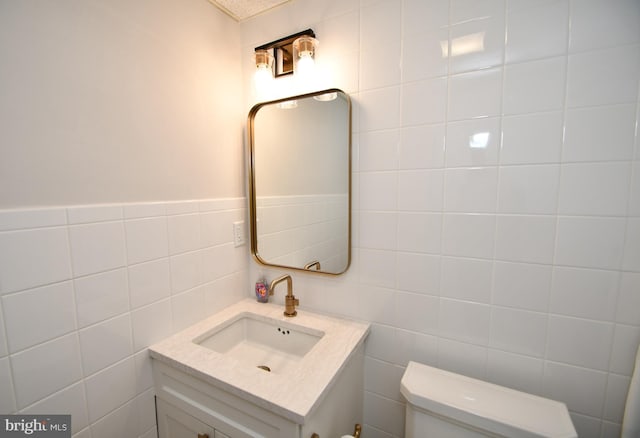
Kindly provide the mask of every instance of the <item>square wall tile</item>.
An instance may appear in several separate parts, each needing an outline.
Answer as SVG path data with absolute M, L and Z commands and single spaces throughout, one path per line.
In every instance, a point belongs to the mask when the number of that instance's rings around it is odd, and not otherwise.
M 359 261 L 358 270 L 360 277 L 360 283 L 366 285 L 373 285 L 390 288 L 395 287 L 397 274 L 396 260 L 396 256 L 395 252 L 378 250 L 363 249 L 358 253 L 360 254 Z
M 520 114 L 534 112 L 562 110 L 564 102 L 565 88 L 566 62 L 564 57 L 558 57 L 541 60 L 505 66 L 504 104 L 503 108 L 504 114 Z
M 443 257 L 442 264 L 441 296 L 462 300 L 484 303 L 490 303 L 492 280 L 492 263 L 487 260 L 481 260 L 450 257 Z
M 76 382 L 82 378 L 80 350 L 77 334 L 74 333 L 20 352 L 11 356 L 14 382 L 18 405 L 20 409 L 32 404 L 41 399 Z
M 172 331 L 176 332 L 194 324 L 205 317 L 205 306 L 204 291 L 203 287 L 198 287 L 171 297 L 172 317 Z
M 403 2 L 402 15 L 402 31 L 407 35 L 421 32 L 426 29 L 436 29 L 448 26 L 449 22 L 449 0 L 406 0 Z
M 529 4 L 527 8 L 511 9 L 508 0 L 506 62 L 511 63 L 562 55 L 566 53 L 567 49 L 569 28 L 569 0 L 560 0 L 559 1 L 539 2 Z M 545 29 L 541 33 L 540 29 Z
M 487 370 L 487 378 L 490 382 L 532 394 L 540 394 L 541 392 L 543 373 L 543 360 L 535 358 L 493 349 L 490 348 L 488 352 Z
M 618 272 L 601 270 L 555 267 L 553 272 L 552 289 L 550 304 L 550 312 L 558 314 L 607 321 L 615 321 L 616 304 L 618 293 Z
M 397 169 L 398 161 L 398 151 L 400 139 L 400 134 L 398 130 L 387 130 L 383 131 L 373 131 L 361 133 L 360 136 L 359 147 L 360 171 L 372 171 L 393 170 Z
M 139 416 L 138 407 L 134 399 L 133 400 L 123 404 L 119 407 L 93 423 L 91 426 L 91 438 L 109 438 L 117 436 L 126 437 L 131 437 L 138 436 L 139 430 Z
M 484 168 L 471 168 L 447 169 L 445 175 L 444 211 L 449 212 L 474 213 L 494 213 L 496 210 L 496 201 L 498 170 L 496 167 L 488 167 Z
M 440 256 L 424 254 L 408 253 L 404 253 L 398 252 L 398 289 L 408 291 L 438 296 L 440 288 L 440 282 L 441 260 Z
M 390 212 L 370 212 L 360 216 L 360 247 L 365 248 L 395 250 L 397 245 L 397 231 L 398 227 L 397 214 Z
M 153 261 L 135 265 L 129 267 L 128 272 L 131 307 L 134 309 L 144 305 L 150 304 L 169 296 L 171 292 L 170 264 L 168 257 Z
M 555 217 L 518 215 L 510 216 L 501 215 L 497 216 L 495 259 L 511 261 L 546 264 L 551 264 L 553 260 L 555 240 L 556 222 Z
M 398 251 L 404 251 L 435 254 L 440 253 L 441 247 L 442 223 L 442 214 L 438 213 L 423 213 L 399 212 L 397 217 L 398 223 Z
M 625 220 L 621 218 L 590 217 L 565 217 L 561 216 L 558 220 L 555 260 L 555 264 L 560 265 L 605 269 L 617 269 L 621 268 L 624 244 L 624 224 Z
M 535 165 L 533 166 L 504 166 L 500 168 L 498 194 L 498 212 L 503 213 L 528 214 L 556 214 L 559 187 L 560 165 Z
M 172 319 L 171 302 L 167 299 L 138 309 L 131 312 L 134 347 L 134 352 L 137 352 L 170 335 L 172 331 L 171 323 Z
M 608 2 L 603 2 L 596 0 L 573 0 L 571 4 L 571 38 L 570 49 L 575 52 L 620 45 L 636 43 L 640 42 L 640 31 L 637 26 L 640 21 L 640 4 L 633 0 L 619 0 Z
M 483 304 L 440 298 L 439 327 L 439 334 L 444 337 L 474 344 L 486 346 L 489 340 L 490 318 L 491 311 L 490 306 Z
M 71 282 L 65 282 L 53 285 L 12 294 L 2 297 L 9 349 L 12 353 L 43 342 L 56 338 L 76 329 L 73 290 Z
M 510 116 L 502 118 L 502 148 L 500 152 L 500 164 L 531 164 L 556 163 L 560 162 L 564 131 L 563 126 L 563 115 L 561 111 L 535 114 L 527 114 L 519 116 Z
M 125 269 L 116 270 L 81 278 L 74 280 L 75 296 L 77 309 L 78 323 L 79 327 L 81 328 L 126 312 L 129 310 L 129 294 L 127 282 L 127 273 Z
M 503 64 L 505 33 L 504 15 L 464 22 L 451 26 L 449 44 L 446 53 L 449 57 L 450 69 L 452 74 L 488 68 Z
M 247 221 L 244 210 L 238 209 L 229 210 L 204 213 L 200 214 L 201 222 L 201 236 L 203 247 L 218 245 L 232 242 L 233 238 L 233 232 L 232 223 L 238 221 Z
M 121 406 L 135 396 L 135 366 L 133 358 L 129 358 L 110 367 L 90 377 L 85 380 L 89 418 L 90 422 L 94 422 L 113 410 Z
M 203 269 L 202 254 L 199 250 L 171 257 L 170 265 L 171 279 L 171 287 L 172 293 L 177 293 L 197 286 L 203 283 Z
M 400 403 L 367 391 L 364 392 L 364 423 L 376 428 L 376 429 L 384 431 L 393 436 L 404 436 L 404 405 Z
M 398 1 L 389 1 L 385 2 L 380 2 L 368 7 L 361 7 L 360 18 L 360 28 L 361 32 L 360 37 L 361 44 L 360 48 L 363 52 L 368 50 L 375 51 L 379 46 L 389 42 L 399 42 L 401 37 L 401 18 L 402 2 Z M 384 32 L 380 31 L 384 28 Z
M 502 68 L 478 71 L 456 75 L 451 77 L 449 91 L 448 120 L 452 121 L 482 117 L 496 116 L 500 115 L 501 110 L 502 88 Z
M 569 56 L 567 106 L 574 107 L 601 105 L 606 105 L 635 102 L 637 98 L 638 81 L 640 77 L 640 48 L 636 46 L 622 46 L 613 48 L 576 54 Z
M 559 194 L 558 213 L 564 215 L 625 216 L 627 211 L 629 188 L 631 177 L 631 165 L 627 162 L 613 162 L 611 163 L 587 163 L 562 165 L 560 180 Z
M 395 317 L 396 315 L 395 307 L 396 303 L 395 297 L 395 293 L 392 289 L 380 287 L 363 286 L 359 286 L 357 291 L 358 295 L 358 301 L 360 317 L 368 321 L 392 326 L 396 325 Z
M 402 401 L 403 398 L 400 392 L 400 382 L 405 368 L 376 359 L 365 357 L 364 374 L 364 380 L 365 390 L 371 392 L 375 393 L 396 401 Z
M 401 90 L 401 101 L 402 126 L 406 126 L 419 125 L 427 123 L 441 123 L 445 121 L 446 114 L 447 90 L 447 84 L 448 80 L 445 78 L 435 78 L 414 82 L 403 83 Z M 387 118 L 391 113 L 392 107 L 388 107 Z
M 0 232 L 0 294 L 31 288 L 71 278 L 71 267 L 67 232 L 65 228 L 50 228 L 21 231 Z
M 552 267 L 543 265 L 506 262 L 495 261 L 494 269 L 493 304 L 510 307 L 545 312 L 547 311 L 552 277 Z
M 484 258 L 489 259 L 493 257 L 496 229 L 496 220 L 494 215 L 480 214 L 445 214 L 443 218 L 442 238 L 442 254 L 447 255 L 466 257 Z
M 363 132 L 375 130 L 399 128 L 400 124 L 400 87 L 389 87 L 375 90 L 365 91 L 359 94 L 358 104 L 360 131 Z
M 401 82 L 401 45 L 399 40 L 381 42 L 375 49 L 362 50 L 360 53 L 360 70 L 359 90 L 366 90 L 397 85 Z M 384 53 L 388 56 L 380 56 L 380 53 Z
M 406 55 L 402 57 L 402 83 L 411 82 L 435 77 L 444 76 L 449 72 L 449 59 L 446 50 L 448 44 L 449 34 L 449 28 L 441 28 L 415 33 L 405 33 L 402 43 L 402 52 Z M 378 57 L 388 62 L 384 57 L 380 57 L 379 48 L 376 52 Z M 414 55 L 419 53 L 419 57 Z
M 398 210 L 405 211 L 428 211 L 435 212 L 442 211 L 443 183 L 444 171 L 439 169 L 433 170 L 418 170 L 402 171 L 398 172 L 398 193 L 397 197 L 398 201 Z
M 492 309 L 489 346 L 491 347 L 510 352 L 524 354 L 537 357 L 543 357 L 545 351 L 547 332 L 547 314 L 514 309 L 496 307 Z
M 87 225 L 76 225 L 69 227 L 72 261 L 75 276 L 83 276 L 121 267 L 126 265 L 124 228 L 122 222 L 105 222 Z
M 549 318 L 548 328 L 549 332 L 547 350 L 547 358 L 550 360 L 603 371 L 608 370 L 610 355 L 610 346 L 613 340 L 614 324 L 552 315 Z
M 438 327 L 438 319 L 439 301 L 438 297 L 421 294 L 399 292 L 395 294 L 395 317 L 396 325 L 400 328 L 424 334 L 433 334 L 437 333 Z
M 604 404 L 605 389 L 607 380 L 607 373 L 547 361 L 545 365 L 544 374 L 544 396 L 566 403 L 569 410 L 598 418 L 601 414 Z
M 198 250 L 201 246 L 200 219 L 199 214 L 187 214 L 183 215 L 168 216 L 169 255 L 174 255 L 189 251 Z
M 398 193 L 398 178 L 396 172 L 364 172 L 360 174 L 360 210 L 379 210 L 388 211 L 396 209 Z
M 38 415 L 44 413 L 48 414 L 71 415 L 71 428 L 73 432 L 81 430 L 88 426 L 88 418 L 86 401 L 84 388 L 84 384 L 80 382 L 66 388 L 59 392 L 36 403 L 21 411 L 21 413 Z
M 563 147 L 562 162 L 604 161 L 620 161 L 633 159 L 633 153 L 635 137 L 636 113 L 636 105 L 622 105 L 575 109 L 567 111 L 565 142 Z
M 422 125 L 403 128 L 401 131 L 401 140 L 398 150 L 398 168 L 407 170 L 410 169 L 419 169 L 442 168 L 444 165 L 445 141 L 445 125 L 440 124 L 436 125 Z
M 103 369 L 112 364 L 129 356 L 133 353 L 131 333 L 131 318 L 129 314 L 126 314 L 89 327 L 80 331 L 79 336 L 83 366 L 85 377 Z
M 486 380 L 488 347 L 485 347 L 451 340 L 443 338 L 438 338 L 438 360 L 437 367 L 444 369 L 463 375 L 482 380 Z
M 447 167 L 459 167 L 484 166 L 497 165 L 498 161 L 498 154 L 500 149 L 501 131 L 499 118 L 485 118 L 449 123 L 447 126 L 445 159 Z
M 471 0 L 451 0 L 450 19 L 451 24 L 452 24 L 490 17 L 504 18 L 505 0 L 485 0 L 481 1 Z
M 133 264 L 168 256 L 168 245 L 167 222 L 166 217 L 159 217 L 155 218 L 151 218 L 132 220 L 127 220 L 125 223 L 127 258 L 128 264 Z

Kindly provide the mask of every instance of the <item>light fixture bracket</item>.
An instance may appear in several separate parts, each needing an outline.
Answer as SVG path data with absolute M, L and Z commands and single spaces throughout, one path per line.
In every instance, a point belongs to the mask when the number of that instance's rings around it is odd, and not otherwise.
M 293 41 L 303 36 L 309 36 L 315 39 L 315 33 L 311 28 L 303 31 L 287 36 L 271 42 L 267 43 L 255 48 L 255 51 L 264 50 L 272 50 L 274 59 L 274 77 L 276 77 L 293 74 L 294 70 Z

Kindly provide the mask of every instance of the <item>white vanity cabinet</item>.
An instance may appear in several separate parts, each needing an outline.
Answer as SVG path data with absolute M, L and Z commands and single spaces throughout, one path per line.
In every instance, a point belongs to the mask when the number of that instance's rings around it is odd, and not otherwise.
M 260 407 L 237 396 L 158 361 L 152 361 L 156 393 L 156 403 L 159 438 L 310 438 L 315 432 L 320 438 L 341 436 L 353 432 L 354 424 L 362 422 L 363 400 L 363 346 L 356 353 L 349 361 L 323 399 L 302 424 L 273 412 L 268 408 Z M 265 371 L 265 378 L 271 377 Z
M 255 303 L 251 300 L 244 300 L 173 336 L 150 347 L 156 398 L 159 438 L 311 438 L 314 433 L 321 438 L 332 438 L 352 433 L 355 425 L 363 421 L 364 342 L 370 325 L 301 311 L 296 318 L 283 318 L 282 306 Z M 230 338 L 232 345 L 248 349 L 251 342 L 259 342 L 263 348 L 280 351 L 256 362 L 254 357 L 219 348 L 221 344 L 229 344 Z M 243 330 L 258 330 L 261 336 L 245 338 L 239 334 Z M 299 343 L 303 339 L 314 343 L 301 349 Z M 214 339 L 221 341 L 214 344 L 203 339 Z

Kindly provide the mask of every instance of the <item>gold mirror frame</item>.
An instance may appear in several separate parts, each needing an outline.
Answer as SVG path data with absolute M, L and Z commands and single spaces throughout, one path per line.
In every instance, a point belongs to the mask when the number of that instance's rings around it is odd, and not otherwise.
M 251 251 L 255 260 L 262 265 L 299 271 L 335 276 L 345 273 L 351 265 L 352 217 L 351 211 L 352 195 L 352 108 L 351 100 L 348 94 L 337 88 L 332 88 L 324 90 L 265 102 L 254 105 L 249 113 L 247 127 L 250 153 L 249 186 L 250 227 L 251 241 Z M 317 260 L 310 260 L 303 266 L 293 266 L 275 263 L 263 259 L 259 252 L 257 222 L 258 218 L 256 180 L 256 145 L 255 118 L 259 110 L 265 106 L 282 104 L 286 102 L 315 97 L 336 92 L 343 97 L 347 104 L 347 113 L 348 117 L 347 132 L 347 208 L 346 262 L 343 269 L 338 272 L 327 271 L 317 268 Z

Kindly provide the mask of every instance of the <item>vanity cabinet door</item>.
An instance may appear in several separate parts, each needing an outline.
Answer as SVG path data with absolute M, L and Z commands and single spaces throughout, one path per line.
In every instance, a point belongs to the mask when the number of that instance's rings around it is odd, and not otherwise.
M 157 399 L 157 417 L 159 438 L 214 438 L 218 436 L 213 428 L 167 403 L 160 399 Z

